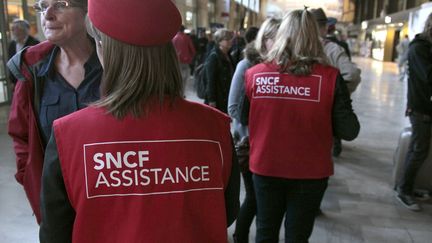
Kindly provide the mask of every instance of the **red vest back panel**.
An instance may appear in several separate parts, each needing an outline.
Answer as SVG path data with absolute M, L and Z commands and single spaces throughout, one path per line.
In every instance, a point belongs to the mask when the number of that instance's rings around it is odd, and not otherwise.
M 103 109 L 90 107 L 58 120 L 54 123 L 54 128 L 62 171 L 70 201 L 76 212 L 73 234 L 73 242 L 82 243 L 135 242 L 227 242 L 224 190 L 231 172 L 232 148 L 228 117 L 208 107 L 183 100 L 177 100 L 172 108 L 166 105 L 161 109 L 156 109 L 146 118 L 127 117 L 120 121 L 109 115 Z
M 331 157 L 332 137 L 332 111 L 335 83 L 338 72 L 335 68 L 315 64 L 312 74 L 307 76 L 297 76 L 285 73 L 279 73 L 278 66 L 271 64 L 258 64 L 246 72 L 246 92 L 251 102 L 249 123 L 251 150 L 250 159 L 250 170 L 260 175 L 294 179 L 321 178 L 327 177 L 333 174 L 333 166 Z

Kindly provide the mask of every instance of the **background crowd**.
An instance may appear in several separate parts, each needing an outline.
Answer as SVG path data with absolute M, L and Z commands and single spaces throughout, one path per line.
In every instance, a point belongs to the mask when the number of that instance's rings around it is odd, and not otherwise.
M 334 35 L 336 19 L 327 17 L 322 9 L 305 9 L 289 11 L 281 18 L 267 18 L 261 26 L 236 32 L 221 28 L 208 35 L 204 31 L 186 33 L 178 10 L 170 0 L 142 1 L 71 0 L 67 1 L 40 0 L 34 6 L 42 17 L 42 25 L 47 41 L 40 43 L 28 35 L 28 22 L 14 21 L 14 41 L 10 46 L 11 59 L 8 64 L 15 86 L 8 127 L 17 157 L 17 181 L 22 184 L 40 227 L 41 242 L 226 242 L 226 228 L 236 220 L 234 242 L 248 242 L 251 222 L 256 218 L 256 242 L 278 242 L 280 228 L 284 217 L 285 242 L 307 242 L 312 232 L 329 179 L 333 174 L 333 157 L 342 153 L 342 140 L 354 140 L 359 134 L 360 124 L 352 108 L 350 94 L 354 92 L 361 81 L 360 70 L 352 61 L 348 45 Z M 414 134 L 407 159 L 407 171 L 398 186 L 398 199 L 410 209 L 419 210 L 418 205 L 411 197 L 414 178 L 428 151 L 430 136 L 419 136 L 425 131 L 430 135 L 430 109 L 412 93 L 419 88 L 412 83 L 407 111 L 413 125 Z M 173 186 L 153 185 L 148 189 L 139 188 L 151 182 L 145 172 L 158 170 L 147 165 L 151 155 L 165 168 L 201 168 L 199 178 L 192 172 L 181 182 L 168 172 L 163 173 L 162 183 L 172 181 Z M 187 101 L 184 96 L 184 87 L 192 77 L 196 87 L 203 87 L 203 104 Z M 401 63 L 423 62 L 419 54 L 410 50 L 402 55 Z M 426 32 L 417 38 L 415 44 L 430 43 L 430 24 L 426 24 Z M 246 196 L 240 207 L 239 201 L 240 172 L 246 189 Z M 410 67 L 409 78 L 426 82 L 417 70 Z M 117 158 L 111 158 L 113 169 L 107 156 L 116 150 Z M 168 223 L 170 234 L 160 227 Z M 93 161 L 99 165 L 87 166 L 87 161 Z M 95 182 L 95 188 L 89 188 L 89 182 Z M 110 175 L 108 180 L 104 175 L 102 169 Z M 156 20 L 159 28 L 151 28 Z M 304 92 L 293 92 L 293 87 Z M 105 153 L 106 161 L 100 159 Z

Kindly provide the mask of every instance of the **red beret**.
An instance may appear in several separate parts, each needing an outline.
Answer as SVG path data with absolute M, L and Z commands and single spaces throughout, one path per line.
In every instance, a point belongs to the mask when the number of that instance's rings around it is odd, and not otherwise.
M 167 43 L 173 38 L 178 31 L 182 22 L 181 15 L 172 0 L 88 0 L 88 16 L 95 27 L 102 32 L 112 38 L 129 44 L 141 46 L 148 46 L 159 45 Z

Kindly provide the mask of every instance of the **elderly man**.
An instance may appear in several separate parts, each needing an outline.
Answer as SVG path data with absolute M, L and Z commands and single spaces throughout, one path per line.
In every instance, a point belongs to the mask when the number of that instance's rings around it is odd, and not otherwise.
M 9 58 L 10 58 L 25 47 L 35 45 L 39 43 L 39 40 L 29 35 L 30 26 L 28 22 L 25 20 L 17 19 L 12 22 L 11 33 L 12 31 L 12 39 L 13 39 L 10 43 L 8 49 Z
M 11 30 L 12 36 L 12 40 L 9 45 L 8 50 L 9 59 L 13 57 L 13 56 L 24 48 L 28 46 L 32 46 L 38 44 L 39 40 L 29 35 L 30 26 L 28 22 L 25 20 L 17 19 L 12 22 Z M 15 85 L 16 81 L 15 77 L 12 75 L 10 75 L 10 79 L 12 84 Z

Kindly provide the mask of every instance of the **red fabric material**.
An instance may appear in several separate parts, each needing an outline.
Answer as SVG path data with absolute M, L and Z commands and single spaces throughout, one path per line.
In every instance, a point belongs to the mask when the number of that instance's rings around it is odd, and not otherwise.
M 231 137 L 229 130 L 229 118 L 221 113 L 203 105 L 178 99 L 171 110 L 167 104 L 161 109 L 157 108 L 146 118 L 135 118 L 128 116 L 120 121 L 106 113 L 105 109 L 90 107 L 79 111 L 55 121 L 53 126 L 64 180 L 69 199 L 76 212 L 76 216 L 73 228 L 73 242 L 79 243 L 134 242 L 227 242 L 224 193 L 231 171 L 232 152 Z M 171 170 L 173 178 L 177 178 L 174 172 L 176 167 L 194 169 L 187 183 L 182 180 L 170 179 L 166 167 Z M 108 153 L 113 154 L 115 160 L 122 161 L 121 165 L 111 163 L 108 169 Z M 195 166 L 208 166 L 203 174 Z M 156 175 L 149 170 L 159 168 L 163 171 Z M 119 179 L 113 179 L 111 175 Z
M 177 53 L 178 58 L 181 63 L 189 64 L 192 62 L 195 55 L 196 51 L 193 45 L 191 38 L 187 35 L 181 32 L 178 32 L 172 41 Z
M 95 27 L 107 35 L 117 40 L 134 45 L 143 46 L 150 46 L 168 43 L 173 37 L 179 29 L 182 22 L 181 16 L 176 6 L 172 0 L 116 0 L 93 0 L 88 2 L 88 14 L 91 21 Z
M 332 138 L 332 111 L 335 83 L 338 71 L 330 66 L 315 65 L 311 76 L 296 76 L 288 74 L 280 74 L 278 66 L 271 64 L 259 64 L 246 71 L 246 93 L 251 102 L 249 120 L 250 142 L 251 149 L 250 158 L 250 169 L 255 173 L 261 175 L 292 179 L 315 179 L 328 177 L 333 174 L 333 165 L 331 156 Z
M 24 56 L 24 61 L 27 65 L 31 66 L 42 60 L 48 54 L 49 54 L 54 47 L 54 46 L 55 45 L 48 41 L 45 41 L 37 45 L 29 47 L 26 52 Z
M 34 81 L 27 68 L 23 65 L 21 69 L 26 80 L 18 80 L 15 89 L 10 111 L 8 123 L 8 134 L 12 137 L 16 156 L 17 170 L 15 177 L 18 182 L 23 185 L 27 197 L 29 201 L 38 223 L 41 223 L 40 204 L 40 199 L 41 179 L 44 155 L 44 149 L 38 128 L 35 112 L 33 107 L 34 91 Z M 24 55 L 24 63 L 30 67 L 35 64 L 48 54 L 53 49 L 54 45 L 48 42 L 44 42 L 40 44 L 29 48 Z

